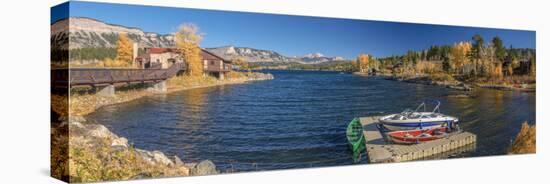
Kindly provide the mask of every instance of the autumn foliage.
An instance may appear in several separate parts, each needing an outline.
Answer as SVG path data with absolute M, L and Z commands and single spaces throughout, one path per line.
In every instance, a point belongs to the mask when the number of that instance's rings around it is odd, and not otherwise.
M 367 72 L 369 68 L 369 56 L 366 54 L 360 54 L 357 58 L 357 64 L 360 71 L 361 72 Z
M 458 73 L 464 74 L 465 73 L 464 66 L 469 63 L 467 62 L 469 61 L 468 56 L 472 48 L 471 44 L 467 42 L 460 42 L 456 44 L 455 43 L 451 49 L 451 53 L 450 51 L 451 59 L 451 69 Z
M 182 24 L 179 29 L 175 34 L 175 40 L 177 48 L 187 65 L 188 70 L 187 71 L 187 75 L 192 76 L 203 76 L 203 71 L 204 65 L 203 67 L 202 59 L 200 54 L 201 50 L 199 46 L 201 39 L 202 41 L 202 36 L 199 32 L 199 28 L 193 24 Z
M 117 49 L 116 47 L 117 53 L 117 55 L 115 60 L 128 63 L 129 64 L 131 64 L 133 59 L 133 43 L 128 37 L 126 33 L 120 33 L 119 36 L 117 43 Z
M 242 69 L 240 70 L 248 70 L 248 72 L 251 72 L 249 64 L 246 60 L 245 58 L 241 57 L 236 57 L 238 58 L 234 58 L 232 61 L 233 64 L 238 66 Z
M 440 71 L 441 70 L 439 66 L 436 64 L 432 62 L 424 61 L 420 61 L 422 62 L 418 62 L 415 66 L 415 70 L 420 73 L 431 74 L 433 74 Z
M 536 153 L 536 127 L 535 125 L 529 126 L 525 121 L 522 125 L 520 132 L 518 134 L 510 147 L 509 146 L 508 153 L 511 154 L 521 154 L 532 153 Z

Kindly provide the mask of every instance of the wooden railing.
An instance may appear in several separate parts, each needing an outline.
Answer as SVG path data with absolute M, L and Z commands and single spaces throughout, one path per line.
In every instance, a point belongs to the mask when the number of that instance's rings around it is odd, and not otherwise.
M 179 72 L 186 69 L 186 65 L 183 63 L 176 63 L 166 69 L 117 69 L 95 68 L 72 68 L 69 70 L 52 70 L 52 84 L 55 87 L 65 87 L 70 85 L 70 87 L 83 86 L 96 86 L 128 83 L 126 84 L 137 83 L 142 83 L 162 81 L 174 76 Z

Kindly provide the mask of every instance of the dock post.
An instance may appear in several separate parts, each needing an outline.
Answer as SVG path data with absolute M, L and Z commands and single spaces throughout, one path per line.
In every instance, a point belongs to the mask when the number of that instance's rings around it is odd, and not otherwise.
M 107 97 L 111 97 L 115 96 L 115 89 L 114 85 L 110 84 L 112 85 L 102 86 L 95 86 L 94 88 L 98 96 Z

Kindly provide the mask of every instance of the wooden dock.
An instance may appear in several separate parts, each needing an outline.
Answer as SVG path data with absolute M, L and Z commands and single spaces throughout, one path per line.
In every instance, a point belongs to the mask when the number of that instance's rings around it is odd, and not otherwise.
M 361 123 L 363 126 L 363 131 L 366 141 L 366 150 L 370 163 L 399 162 L 421 159 L 457 149 L 466 146 L 470 146 L 476 142 L 476 135 L 468 132 L 462 132 L 450 135 L 449 137 L 424 143 L 409 145 L 392 144 L 387 142 L 385 136 L 381 133 L 377 127 L 379 116 L 374 116 L 370 117 L 364 117 L 360 118 Z

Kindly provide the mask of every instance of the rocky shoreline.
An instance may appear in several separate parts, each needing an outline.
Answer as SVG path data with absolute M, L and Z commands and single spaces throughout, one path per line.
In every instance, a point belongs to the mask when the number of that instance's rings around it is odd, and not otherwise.
M 377 76 L 389 80 L 412 83 L 439 86 L 444 87 L 460 91 L 471 91 L 475 88 L 483 88 L 499 90 L 508 91 L 517 91 L 530 92 L 534 92 L 537 90 L 533 87 L 511 86 L 503 85 L 485 84 L 475 83 L 471 84 L 455 80 L 451 81 L 438 81 L 432 80 L 426 76 L 405 77 L 401 77 L 395 76 L 391 74 L 380 74 L 370 75 L 365 73 L 355 72 L 354 71 L 353 75 L 364 76 Z
M 211 161 L 205 160 L 198 163 L 184 163 L 178 156 L 166 156 L 163 152 L 155 150 L 151 151 L 139 149 L 130 144 L 126 138 L 120 137 L 108 130 L 105 126 L 95 123 L 87 121 L 84 117 L 77 116 L 66 119 L 62 118 L 61 123 L 57 124 L 51 128 L 52 143 L 52 153 L 61 153 L 66 150 L 65 154 L 55 155 L 60 156 L 65 155 L 66 159 L 60 158 L 52 158 L 52 165 L 58 164 L 51 172 L 61 178 L 66 178 L 71 182 L 107 181 L 116 180 L 138 179 L 154 177 L 163 177 L 184 176 L 218 174 L 219 172 Z
M 518 87 L 511 86 L 499 85 L 480 84 L 479 84 L 473 84 L 477 87 L 491 89 L 507 91 L 516 91 L 531 92 L 535 92 L 536 90 L 536 88 Z
M 457 81 L 456 80 L 450 81 L 435 81 L 430 79 L 426 76 L 404 77 L 400 77 L 394 76 L 390 74 L 377 74 L 376 76 L 382 77 L 383 78 L 387 80 L 391 80 L 403 82 L 420 84 L 438 86 L 444 87 L 456 90 L 463 91 L 469 91 L 474 90 L 472 86 L 463 82 Z M 362 75 L 360 76 L 364 76 L 366 75 Z
M 462 82 L 456 81 L 434 81 L 423 77 L 413 78 L 400 79 L 391 77 L 393 78 L 388 78 L 391 80 L 395 80 L 403 82 L 414 83 L 418 84 L 431 85 L 444 87 L 456 90 L 465 91 L 471 91 L 473 88 L 469 85 Z

